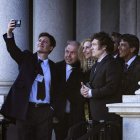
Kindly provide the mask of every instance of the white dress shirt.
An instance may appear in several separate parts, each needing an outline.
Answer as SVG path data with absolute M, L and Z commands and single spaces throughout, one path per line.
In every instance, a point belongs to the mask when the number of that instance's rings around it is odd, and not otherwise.
M 136 56 L 137 55 L 133 56 L 127 63 L 124 63 L 128 65 L 127 68 L 128 69 L 132 62 L 135 60 Z
M 51 74 L 49 65 L 48 60 L 47 58 L 45 61 L 44 59 L 42 63 L 41 62 L 42 71 L 43 69 L 44 78 L 45 86 L 46 96 L 44 100 L 42 101 L 41 99 L 37 100 L 37 90 L 38 84 L 37 86 L 38 82 L 35 78 L 34 84 L 33 82 L 31 93 L 30 91 L 30 96 L 29 100 L 30 102 L 41 103 L 50 103 L 50 92 L 51 78 Z M 42 60 L 37 54 L 38 58 L 38 60 L 40 59 Z

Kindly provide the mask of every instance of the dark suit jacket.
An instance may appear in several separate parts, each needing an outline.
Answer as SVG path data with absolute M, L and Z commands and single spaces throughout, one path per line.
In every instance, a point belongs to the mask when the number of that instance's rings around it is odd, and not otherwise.
M 124 59 L 120 58 L 119 55 L 119 53 L 116 58 L 116 59 L 120 64 L 123 69 L 123 67 L 125 62 Z
M 9 92 L 5 101 L 1 109 L 1 113 L 8 118 L 11 119 L 13 118 L 15 121 L 15 118 L 22 119 L 20 120 L 25 120 L 27 111 L 30 94 L 32 87 L 32 85 L 37 75 L 38 67 L 37 53 L 33 54 L 27 50 L 23 52 L 16 46 L 15 42 L 14 37 L 7 39 L 7 34 L 5 34 L 4 37 L 7 47 L 7 49 L 11 56 L 17 63 L 19 66 L 19 72 L 18 76 L 15 81 Z M 53 86 L 55 86 L 55 78 L 56 74 L 55 69 L 55 64 L 50 59 L 49 61 L 50 68 L 51 74 L 51 79 L 50 104 L 55 110 L 58 105 L 59 101 L 56 97 Z
M 116 59 L 115 59 L 109 54 L 106 56 L 105 56 L 98 66 L 95 72 L 94 72 L 96 65 L 93 66 L 91 72 L 90 77 L 90 81 L 92 89 L 92 96 L 90 99 L 90 107 L 91 115 L 93 120 L 105 120 L 114 121 L 120 116 L 113 114 L 115 113 L 108 113 L 108 109 L 106 106 L 106 104 L 113 103 L 121 102 L 121 82 L 122 72 L 120 64 L 118 63 Z
M 138 55 L 135 60 L 132 62 L 127 71 L 128 72 L 124 72 L 123 74 L 123 78 L 122 83 L 123 87 L 122 94 L 125 95 L 134 95 L 135 91 L 139 89 L 140 88 L 140 84 L 139 86 L 138 83 L 140 80 L 140 58 Z
M 70 114 L 71 118 L 70 120 L 70 124 L 73 125 L 83 120 L 84 120 L 84 99 L 81 95 L 80 93 L 81 83 L 83 76 L 82 69 L 81 71 L 79 61 L 76 67 L 71 73 L 69 78 L 66 83 L 66 64 L 64 60 L 62 61 L 57 63 L 57 75 L 59 88 L 58 89 L 60 93 L 61 93 L 63 97 L 60 107 L 57 111 L 56 116 L 57 116 L 63 120 L 65 112 L 66 107 L 66 103 L 67 99 L 69 100 L 70 104 Z

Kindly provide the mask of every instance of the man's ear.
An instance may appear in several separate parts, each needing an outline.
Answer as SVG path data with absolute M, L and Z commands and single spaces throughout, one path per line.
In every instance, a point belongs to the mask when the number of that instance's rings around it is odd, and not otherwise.
M 130 49 L 131 53 L 135 53 L 133 52 L 137 49 L 135 47 L 131 47 Z
M 52 51 L 54 49 L 53 45 L 52 47 L 51 45 L 49 50 Z
M 105 44 L 104 46 L 103 44 L 102 49 L 106 50 L 107 46 Z

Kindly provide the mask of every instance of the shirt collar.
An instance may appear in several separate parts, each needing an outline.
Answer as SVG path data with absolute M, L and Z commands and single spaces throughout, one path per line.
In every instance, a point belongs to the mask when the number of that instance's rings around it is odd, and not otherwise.
M 118 54 L 114 55 L 116 56 L 114 56 L 112 57 L 117 58 Z
M 66 65 L 66 70 L 69 71 L 72 69 L 72 66 L 71 66 L 67 64 Z
M 135 60 L 136 56 L 137 55 L 133 56 L 127 63 L 124 64 L 127 64 L 129 67 L 134 60 Z
M 101 62 L 104 57 L 108 55 L 108 53 L 104 55 L 100 60 L 98 58 L 97 62 Z
M 42 64 L 43 62 L 44 66 L 47 66 L 48 65 L 48 61 L 49 59 L 48 58 L 44 60 L 42 60 L 37 54 L 38 62 L 39 60 L 39 59 L 43 61 Z

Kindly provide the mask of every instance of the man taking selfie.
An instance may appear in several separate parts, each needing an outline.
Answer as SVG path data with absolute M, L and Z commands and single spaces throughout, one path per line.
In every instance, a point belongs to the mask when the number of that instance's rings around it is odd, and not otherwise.
M 49 59 L 48 56 L 54 48 L 56 44 L 54 37 L 48 33 L 42 33 L 39 35 L 36 50 L 37 52 L 33 54 L 27 50 L 22 52 L 17 46 L 15 42 L 14 37 L 13 30 L 17 27 L 12 27 L 16 24 L 12 19 L 8 25 L 7 34 L 4 34 L 3 36 L 6 43 L 7 49 L 11 56 L 17 63 L 19 67 L 19 73 L 13 85 L 10 90 L 4 103 L 2 107 L 1 112 L 5 117 L 13 121 L 16 123 L 18 136 L 18 140 L 51 140 L 52 131 L 53 123 L 52 124 L 53 119 L 53 115 L 55 110 L 58 105 L 60 100 L 56 96 L 53 88 L 56 84 L 55 75 L 55 66 L 54 62 Z

